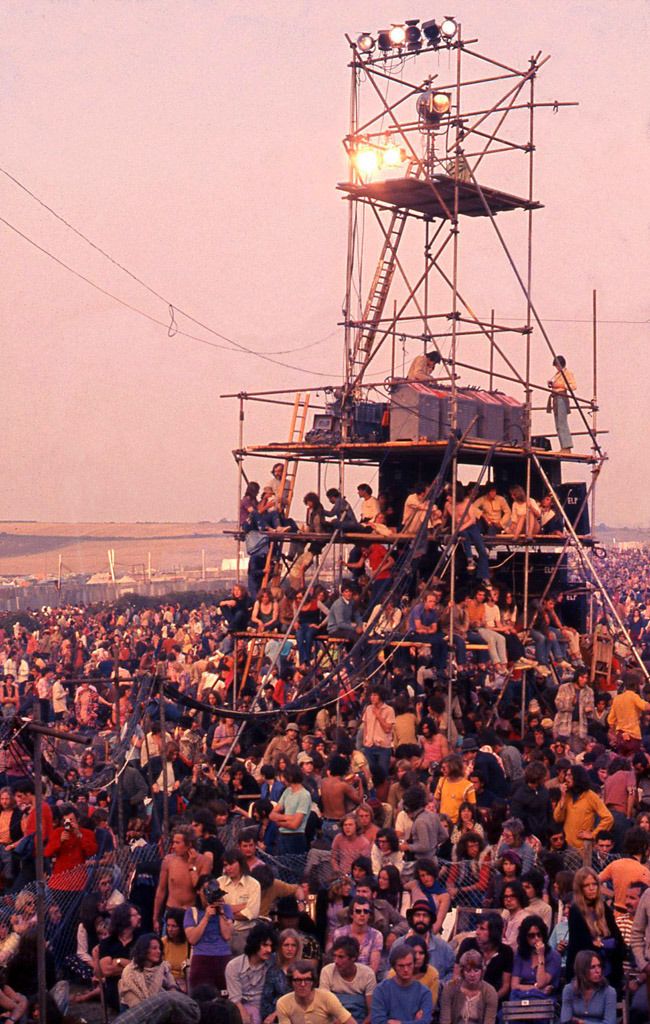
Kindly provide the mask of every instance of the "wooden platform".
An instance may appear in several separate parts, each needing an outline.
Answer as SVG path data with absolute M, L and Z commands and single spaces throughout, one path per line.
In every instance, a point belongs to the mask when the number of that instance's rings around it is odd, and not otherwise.
M 367 200 L 390 208 L 408 209 L 411 213 L 419 214 L 427 219 L 445 219 L 453 215 L 455 200 L 454 196 L 456 185 L 455 178 L 437 173 L 430 181 L 413 178 L 401 178 L 370 182 L 365 184 L 341 183 L 336 187 L 354 199 Z M 481 185 L 481 191 L 492 214 L 519 209 L 539 209 L 544 204 Z M 487 215 L 479 190 L 472 182 L 458 182 L 458 211 L 460 215 L 475 217 Z
M 446 440 L 364 442 L 352 441 L 338 443 L 272 442 L 264 445 L 248 446 L 235 454 L 265 456 L 277 458 L 284 456 L 324 462 L 337 462 L 342 459 L 360 464 L 375 463 L 385 457 L 387 453 L 439 454 L 441 458 L 447 446 Z M 471 439 L 459 444 L 459 455 L 464 463 L 481 464 L 492 445 L 489 440 Z M 539 448 L 531 449 L 543 461 L 565 461 L 571 463 L 595 463 L 601 460 L 591 453 L 578 453 L 564 454 Z M 499 444 L 495 448 L 496 456 L 519 460 L 527 453 L 523 447 Z

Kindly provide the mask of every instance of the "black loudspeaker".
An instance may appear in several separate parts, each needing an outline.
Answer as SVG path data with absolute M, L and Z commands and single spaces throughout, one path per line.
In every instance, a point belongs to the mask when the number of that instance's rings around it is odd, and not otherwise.
M 546 451 L 552 451 L 552 446 L 550 438 L 543 436 L 531 436 L 531 445 L 533 448 L 540 449 Z
M 556 567 L 557 571 L 553 577 L 549 592 L 559 592 L 567 590 L 568 580 L 568 558 L 566 554 L 559 556 L 559 552 L 535 551 L 530 550 L 529 569 L 527 580 L 529 598 L 532 602 L 543 594 Z M 497 572 L 498 579 L 513 590 L 521 612 L 524 590 L 525 560 L 524 551 L 517 551 L 501 572 Z
M 590 534 L 590 518 L 588 504 L 585 500 L 587 485 L 583 482 L 578 483 L 565 483 L 557 485 L 556 490 L 559 499 L 572 525 L 579 536 L 586 536 Z M 584 507 L 580 512 L 583 501 Z
M 574 628 L 580 633 L 585 633 L 587 625 L 588 603 L 588 598 L 585 592 L 581 591 L 579 592 L 569 592 L 565 594 L 557 609 L 560 619 L 566 626 Z

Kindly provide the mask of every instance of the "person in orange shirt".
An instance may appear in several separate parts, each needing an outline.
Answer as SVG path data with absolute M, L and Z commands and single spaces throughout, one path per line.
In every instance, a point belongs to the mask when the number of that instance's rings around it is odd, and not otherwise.
M 613 888 L 615 910 L 625 914 L 625 899 L 629 886 L 635 883 L 641 883 L 650 887 L 650 871 L 645 865 L 650 849 L 650 837 L 644 829 L 638 827 L 628 830 L 624 840 L 622 857 L 609 863 L 599 874 L 599 880 Z

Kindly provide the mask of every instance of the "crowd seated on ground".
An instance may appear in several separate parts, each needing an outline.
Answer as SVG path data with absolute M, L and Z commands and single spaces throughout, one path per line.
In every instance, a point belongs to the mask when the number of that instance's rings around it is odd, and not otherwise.
M 524 630 L 521 598 L 494 579 L 466 586 L 452 605 L 444 583 L 436 580 L 392 605 L 383 603 L 365 556 L 334 594 L 322 587 L 300 608 L 301 591 L 272 585 L 253 602 L 242 585 L 212 604 L 43 609 L 0 625 L 0 700 L 6 733 L 0 765 L 0 963 L 5 967 L 0 1004 L 8 1020 L 33 1020 L 36 995 L 35 790 L 27 749 L 10 729 L 25 730 L 35 712 L 61 735 L 45 744 L 43 828 L 48 881 L 45 896 L 48 983 L 56 1016 L 101 997 L 110 1015 L 135 1020 L 240 1020 L 245 1024 L 297 1024 L 310 1012 L 330 1021 L 385 1024 L 389 1021 L 494 1022 L 514 1001 L 537 1002 L 551 1020 L 615 1023 L 622 999 L 629 1001 L 632 1024 L 647 1022 L 650 967 L 650 703 L 646 679 L 631 652 L 618 651 L 609 690 L 582 660 L 590 653 L 556 593 L 530 609 Z M 606 553 L 602 567 L 643 664 L 650 575 L 648 554 Z M 363 678 L 341 677 L 334 704 L 292 707 L 367 635 Z M 160 708 L 159 689 L 145 689 L 153 675 L 171 686 Z M 363 495 L 365 522 L 381 514 L 368 492 Z M 385 631 L 367 631 L 372 613 Z M 242 722 L 228 715 L 252 709 Z M 246 661 L 259 666 L 245 678 Z

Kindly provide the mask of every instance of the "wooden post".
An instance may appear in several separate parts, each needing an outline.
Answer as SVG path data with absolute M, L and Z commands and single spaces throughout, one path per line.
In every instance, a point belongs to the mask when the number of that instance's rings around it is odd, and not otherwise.
M 118 744 L 121 737 L 121 716 L 120 701 L 119 678 L 119 646 L 117 643 L 114 648 L 114 702 L 115 724 Z M 125 840 L 124 817 L 124 810 L 122 798 L 122 787 L 121 772 L 118 771 L 116 783 L 118 833 L 118 844 L 122 844 Z
M 43 832 L 43 817 L 42 736 L 36 729 L 33 733 L 34 745 L 34 772 L 36 828 L 35 837 L 36 908 L 37 914 L 37 966 L 39 1011 L 41 1024 L 47 1024 L 47 991 L 46 968 L 45 903 L 44 855 Z M 32 711 L 33 721 L 40 725 L 40 703 L 35 701 Z
M 159 717 L 161 729 L 161 744 L 162 766 L 163 790 L 163 827 L 165 838 L 169 837 L 169 791 L 167 773 L 166 727 L 164 700 L 164 678 L 162 673 L 159 678 Z

